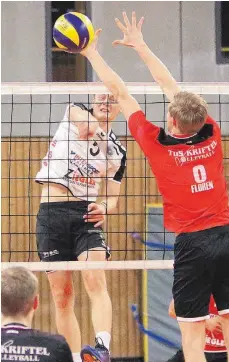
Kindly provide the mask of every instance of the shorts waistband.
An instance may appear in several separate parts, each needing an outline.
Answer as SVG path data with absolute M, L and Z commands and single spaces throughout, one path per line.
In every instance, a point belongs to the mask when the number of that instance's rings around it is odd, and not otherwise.
M 40 209 L 47 210 L 50 208 L 63 208 L 82 209 L 86 208 L 91 202 L 92 201 L 87 201 L 84 200 L 80 201 L 72 201 L 54 202 L 50 202 L 40 203 Z
M 219 234 L 227 232 L 229 232 L 229 223 L 228 225 L 224 225 L 215 227 L 208 229 L 193 232 L 183 233 L 179 234 L 176 238 L 176 241 L 178 241 L 178 240 L 188 236 L 188 237 L 193 238 L 191 237 L 195 238 L 202 235 L 206 235 Z

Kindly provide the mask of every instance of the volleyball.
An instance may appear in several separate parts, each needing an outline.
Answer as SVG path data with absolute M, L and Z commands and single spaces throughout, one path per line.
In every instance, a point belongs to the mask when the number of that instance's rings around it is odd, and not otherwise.
M 89 18 L 85 15 L 81 13 L 75 12 L 70 12 L 60 16 L 56 21 L 54 25 L 53 32 L 53 38 L 57 46 L 61 49 L 67 52 L 76 53 L 80 52 L 84 49 L 91 43 L 94 38 L 94 29 L 92 24 Z

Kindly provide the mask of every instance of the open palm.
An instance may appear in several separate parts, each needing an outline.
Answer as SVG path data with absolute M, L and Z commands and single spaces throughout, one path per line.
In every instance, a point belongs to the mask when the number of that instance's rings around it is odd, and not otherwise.
M 144 17 L 141 18 L 137 24 L 136 17 L 136 16 L 135 12 L 132 12 L 132 22 L 131 24 L 127 16 L 126 12 L 123 12 L 123 19 L 125 24 L 124 26 L 120 20 L 116 18 L 115 20 L 117 25 L 122 32 L 123 32 L 124 36 L 122 40 L 116 40 L 111 44 L 116 45 L 122 45 L 130 47 L 134 47 L 142 43 L 143 41 L 143 37 L 141 29 L 143 24 L 144 18 Z

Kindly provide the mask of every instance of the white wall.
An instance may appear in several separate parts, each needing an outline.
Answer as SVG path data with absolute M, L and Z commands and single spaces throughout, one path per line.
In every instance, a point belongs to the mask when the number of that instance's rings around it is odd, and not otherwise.
M 229 81 L 229 64 L 220 65 L 216 65 L 215 37 L 215 2 L 211 1 L 182 1 L 181 3 L 177 1 L 138 1 L 134 2 L 120 1 L 115 2 L 105 1 L 92 1 L 92 18 L 94 26 L 103 28 L 103 34 L 101 35 L 100 46 L 101 51 L 110 65 L 116 70 L 125 81 L 151 81 L 151 77 L 142 63 L 132 49 L 123 49 L 120 47 L 112 50 L 111 41 L 120 37 L 122 32 L 115 26 L 114 17 L 122 18 L 122 11 L 124 10 L 130 15 L 134 9 L 137 13 L 138 17 L 144 16 L 145 18 L 143 29 L 144 38 L 150 47 L 168 67 L 174 76 L 178 81 L 182 80 L 187 82 L 196 81 L 202 82 L 217 81 Z M 182 68 L 181 58 L 184 62 Z M 183 73 L 183 79 L 180 78 Z
M 126 11 L 128 15 L 131 15 L 132 9 L 136 11 L 138 18 L 144 15 L 145 19 L 143 27 L 144 39 L 155 52 L 167 65 L 177 80 L 180 80 L 180 65 L 179 32 L 179 2 L 148 1 L 136 2 L 119 1 L 115 2 L 105 1 L 92 2 L 92 20 L 95 28 L 101 27 L 103 30 L 100 41 L 100 50 L 111 67 L 114 68 L 125 81 L 151 82 L 152 78 L 145 66 L 134 51 L 132 49 L 119 46 L 112 48 L 111 44 L 113 40 L 122 38 L 122 33 L 116 26 L 114 19 L 117 17 L 122 21 L 122 11 Z
M 46 39 L 45 28 L 45 3 L 41 1 L 1 1 L 2 13 L 2 35 L 1 33 L 2 45 L 2 82 L 25 82 L 34 81 L 32 82 L 46 81 L 46 66 L 45 43 Z
M 229 82 L 229 64 L 224 64 L 220 65 L 216 64 L 215 35 L 215 1 L 195 1 L 191 2 L 185 1 L 182 4 L 182 18 L 183 40 L 183 61 L 184 81 L 193 82 L 191 81 L 208 82 Z

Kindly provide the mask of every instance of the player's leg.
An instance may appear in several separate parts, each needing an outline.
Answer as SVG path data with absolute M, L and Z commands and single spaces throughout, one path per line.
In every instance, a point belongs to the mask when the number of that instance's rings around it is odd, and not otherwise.
M 37 218 L 36 232 L 37 240 L 37 245 L 39 256 L 42 262 L 51 261 L 60 261 L 77 260 L 74 256 L 74 250 L 71 243 L 70 226 L 70 217 L 68 204 L 64 203 L 45 203 L 40 205 L 40 209 Z M 48 277 L 55 305 L 55 312 L 57 329 L 59 333 L 64 335 L 69 344 L 71 349 L 74 354 L 74 361 L 78 362 L 80 361 L 81 337 L 78 323 L 74 313 L 74 303 L 75 299 L 72 278 L 72 273 L 69 271 L 57 271 L 53 272 L 49 272 Z
M 81 336 L 79 326 L 74 312 L 75 296 L 72 275 L 72 271 L 57 271 L 55 272 L 51 272 L 47 274 L 55 306 L 55 312 L 56 324 L 58 332 L 63 335 L 66 339 L 71 349 L 72 353 L 78 353 L 81 349 Z
M 101 338 L 106 348 L 109 349 L 110 337 L 112 321 L 112 310 L 111 301 L 108 293 L 105 272 L 102 270 L 82 270 L 82 275 L 85 287 L 91 302 L 92 314 L 92 319 L 94 330 L 95 330 L 96 338 Z M 106 257 L 106 250 L 99 248 L 95 248 L 91 250 L 82 254 L 78 258 L 78 260 L 82 261 L 86 260 L 91 261 L 104 261 Z
M 182 234 L 177 237 L 174 250 L 174 276 L 173 293 L 175 310 L 182 336 L 182 346 L 186 362 L 191 362 L 195 361 L 202 362 L 207 361 L 204 354 L 205 336 L 205 321 L 208 317 L 208 309 L 210 298 L 212 281 L 211 260 L 208 256 L 207 242 L 204 232 L 192 233 Z
M 181 331 L 182 339 L 182 345 L 185 358 L 185 361 L 190 362 L 196 361 L 201 362 L 205 362 L 206 360 L 204 352 L 205 340 L 205 321 L 201 321 L 197 322 L 179 322 L 179 326 Z
M 91 361 L 95 362 L 98 361 L 109 362 L 110 360 L 109 348 L 111 336 L 112 316 L 112 307 L 110 298 L 108 293 L 105 272 L 101 270 L 94 271 L 86 270 L 82 272 L 84 284 L 91 302 L 92 316 L 92 320 L 96 338 L 96 347 L 86 346 L 82 349 L 81 354 L 83 361 Z M 81 236 L 80 241 L 80 245 L 78 249 L 79 254 L 78 259 L 80 261 L 103 261 L 110 256 L 109 252 L 105 244 L 104 235 L 100 228 L 94 228 L 93 224 L 89 223 L 83 227 L 84 231 L 84 236 Z
M 217 264 L 214 282 L 213 287 L 213 295 L 217 306 L 218 312 L 221 317 L 221 321 L 223 332 L 225 344 L 227 348 L 229 355 L 229 266 L 228 268 L 229 260 L 229 226 L 225 227 L 222 227 L 219 232 L 215 236 L 215 243 L 218 251 L 217 260 Z

